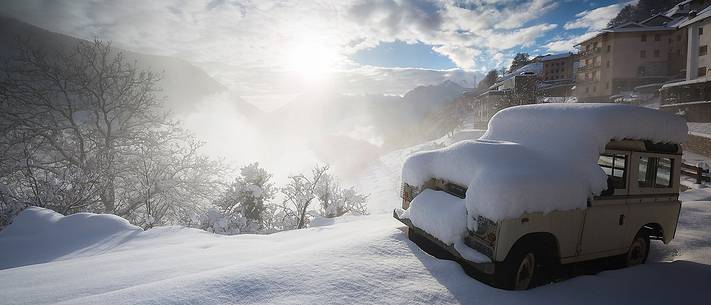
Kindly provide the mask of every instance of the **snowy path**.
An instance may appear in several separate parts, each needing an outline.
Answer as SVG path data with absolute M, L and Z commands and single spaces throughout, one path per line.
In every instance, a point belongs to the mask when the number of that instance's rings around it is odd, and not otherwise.
M 126 230 L 107 237 L 86 251 L 65 255 L 47 263 L 10 267 L 0 271 L 0 304 L 39 304 L 48 303 L 81 304 L 148 304 L 283 303 L 301 304 L 314 303 L 350 304 L 355 303 L 399 304 L 407 303 L 532 304 L 626 304 L 634 303 L 661 304 L 707 304 L 711 297 L 711 245 L 710 230 L 711 202 L 689 202 L 684 204 L 676 240 L 669 246 L 655 245 L 653 263 L 633 268 L 605 272 L 592 276 L 583 276 L 524 292 L 510 292 L 489 287 L 466 276 L 456 263 L 433 258 L 408 241 L 400 229 L 401 225 L 385 214 L 340 219 L 333 225 L 264 236 L 247 235 L 231 237 L 217 236 L 195 230 L 172 227 L 155 229 L 127 236 Z M 0 249 L 9 249 L 8 236 L 0 235 Z M 52 251 L 36 245 L 33 251 Z M 40 244 L 45 236 L 34 236 Z M 675 262 L 660 262 L 673 258 Z

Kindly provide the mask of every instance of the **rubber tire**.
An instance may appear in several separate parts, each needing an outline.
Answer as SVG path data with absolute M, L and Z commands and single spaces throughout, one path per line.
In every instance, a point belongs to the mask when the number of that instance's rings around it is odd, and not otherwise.
M 534 255 L 535 267 L 533 277 L 528 286 L 524 290 L 536 287 L 549 282 L 552 263 L 547 251 L 539 246 L 540 243 L 536 243 L 531 241 L 523 241 L 518 243 L 512 248 L 504 261 L 496 265 L 494 277 L 494 286 L 504 289 L 511 290 L 515 290 L 515 279 L 519 266 L 526 255 L 530 253 Z
M 635 237 L 628 251 L 624 256 L 623 265 L 627 267 L 644 264 L 649 256 L 650 248 L 650 241 L 649 234 L 642 229 Z M 639 263 L 634 263 L 630 261 L 630 255 L 631 255 L 636 242 L 643 242 L 644 255 Z

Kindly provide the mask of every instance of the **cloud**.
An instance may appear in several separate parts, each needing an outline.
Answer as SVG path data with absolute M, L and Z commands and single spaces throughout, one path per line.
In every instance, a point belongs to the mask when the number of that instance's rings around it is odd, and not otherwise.
M 574 46 L 596 35 L 601 30 L 607 27 L 608 22 L 615 17 L 625 5 L 637 3 L 633 0 L 632 2 L 620 3 L 580 12 L 575 15 L 576 19 L 568 22 L 564 24 L 563 29 L 570 30 L 582 29 L 586 31 L 582 34 L 576 35 L 557 36 L 543 45 L 544 48 L 552 52 L 571 52 L 576 50 Z
M 624 6 L 625 6 L 629 3 L 620 3 L 589 10 L 583 11 L 575 15 L 577 19 L 568 22 L 564 25 L 564 29 L 568 30 L 575 29 L 600 30 L 605 28 L 610 20 L 614 18 Z
M 365 45 L 373 45 L 378 41 L 389 41 L 400 40 L 410 42 L 418 41 L 434 46 L 432 50 L 446 56 L 460 68 L 484 70 L 485 66 L 478 63 L 487 61 L 476 60 L 485 51 L 494 52 L 519 47 L 533 46 L 537 39 L 556 27 L 556 25 L 547 23 L 529 24 L 558 5 L 555 1 L 547 0 L 512 1 L 428 1 L 362 0 L 354 3 L 348 10 L 347 19 L 359 25 L 357 34 Z
M 544 45 L 543 47 L 548 50 L 552 52 L 572 52 L 576 50 L 574 46 L 578 45 L 580 43 L 585 40 L 589 39 L 598 34 L 598 32 L 587 32 L 581 35 L 568 36 L 564 38 L 560 37 L 555 38 Z
M 131 0 L 123 1 L 98 0 L 90 1 L 25 0 L 0 2 L 0 11 L 4 14 L 50 30 L 86 39 L 98 38 L 112 41 L 115 46 L 139 52 L 180 57 L 195 63 L 225 85 L 245 96 L 292 96 L 305 89 L 303 79 L 288 68 L 301 58 L 294 57 L 295 49 L 322 50 L 330 55 L 334 79 L 346 83 L 330 85 L 334 88 L 346 88 L 350 79 L 360 80 L 349 84 L 372 85 L 374 81 L 361 81 L 371 76 L 372 68 L 361 67 L 347 60 L 354 52 L 392 41 L 420 42 L 433 46 L 433 51 L 448 57 L 459 69 L 483 71 L 493 64 L 487 54 L 495 54 L 511 49 L 530 46 L 557 26 L 537 21 L 540 16 L 556 7 L 557 2 L 552 0 L 347 0 L 341 1 L 319 0 L 300 1 L 294 0 L 219 0 L 185 1 L 180 0 L 150 1 Z M 400 70 L 378 70 L 382 74 L 413 75 L 421 78 L 402 77 L 411 81 L 409 88 L 451 75 L 446 71 L 413 72 Z M 392 92 L 382 85 L 365 88 L 354 88 L 353 91 L 371 91 L 373 87 Z M 399 89 L 404 84 L 391 84 Z

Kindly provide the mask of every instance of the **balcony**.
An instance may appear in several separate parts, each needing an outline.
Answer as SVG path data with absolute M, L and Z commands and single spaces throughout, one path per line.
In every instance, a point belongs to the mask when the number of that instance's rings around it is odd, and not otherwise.
M 597 69 L 598 69 L 602 66 L 598 64 L 597 65 L 593 64 L 589 64 L 591 65 L 582 65 L 577 67 L 577 71 L 582 72 L 587 71 L 591 71 Z
M 600 54 L 602 49 L 600 47 L 596 47 L 589 50 L 584 50 L 579 52 L 578 55 L 579 58 L 585 58 L 596 54 Z

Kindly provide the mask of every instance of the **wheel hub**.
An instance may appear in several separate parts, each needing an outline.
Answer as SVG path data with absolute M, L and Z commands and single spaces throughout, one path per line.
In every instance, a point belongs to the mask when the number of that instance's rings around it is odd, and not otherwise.
M 515 285 L 515 290 L 521 290 L 528 289 L 533 278 L 535 271 L 535 257 L 533 253 L 527 253 L 522 260 L 520 264 L 516 274 Z

